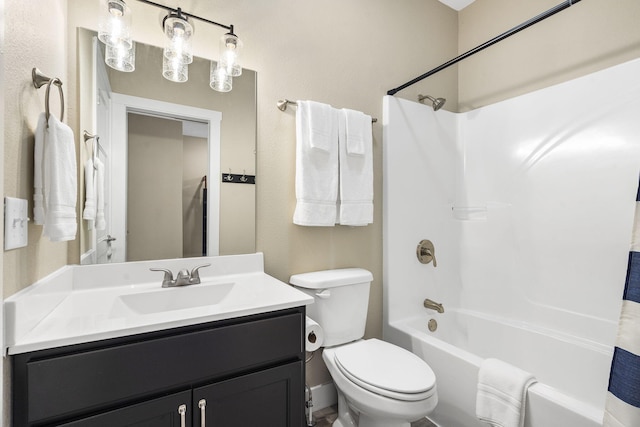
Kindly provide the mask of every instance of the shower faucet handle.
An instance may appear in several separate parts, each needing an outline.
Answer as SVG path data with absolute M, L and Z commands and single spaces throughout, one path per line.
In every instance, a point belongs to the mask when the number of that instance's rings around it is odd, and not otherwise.
M 418 245 L 416 250 L 416 254 L 419 261 L 423 264 L 427 264 L 433 261 L 433 266 L 437 268 L 437 264 L 435 256 L 435 248 L 433 243 L 429 240 L 421 240 Z

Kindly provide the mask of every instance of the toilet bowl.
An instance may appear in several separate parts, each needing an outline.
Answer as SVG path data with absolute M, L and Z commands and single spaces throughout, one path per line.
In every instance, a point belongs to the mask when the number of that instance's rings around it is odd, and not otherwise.
M 332 427 L 409 427 L 411 422 L 423 418 L 431 412 L 437 404 L 436 379 L 432 370 L 422 359 L 407 350 L 377 339 L 363 339 L 370 283 L 373 277 L 366 269 L 340 269 L 293 275 L 290 280 L 291 284 L 314 297 L 314 304 L 307 307 L 307 314 L 323 328 L 325 338 L 323 359 L 338 391 L 338 418 Z
M 334 424 L 334 427 L 345 427 L 355 425 L 362 427 L 409 427 L 410 423 L 424 417 L 434 409 L 437 403 L 437 397 L 434 373 L 425 362 L 410 352 L 386 342 L 375 339 L 368 339 L 323 350 L 323 358 L 339 393 L 343 393 L 346 401 L 359 416 L 359 424 L 351 424 L 348 418 L 346 424 Z M 355 417 L 350 413 L 352 421 Z

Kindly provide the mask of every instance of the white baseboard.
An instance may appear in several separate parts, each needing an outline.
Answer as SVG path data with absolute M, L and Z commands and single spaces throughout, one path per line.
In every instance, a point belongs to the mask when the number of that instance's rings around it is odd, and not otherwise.
M 314 412 L 337 404 L 337 392 L 333 382 L 318 385 L 311 387 L 312 396 L 313 402 L 313 410 Z

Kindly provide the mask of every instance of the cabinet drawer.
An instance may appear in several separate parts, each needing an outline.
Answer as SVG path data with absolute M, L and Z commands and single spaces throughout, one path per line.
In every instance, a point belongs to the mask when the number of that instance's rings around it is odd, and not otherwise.
M 14 407 L 14 413 L 29 413 L 27 423 L 59 419 L 64 416 L 73 415 L 106 407 L 124 404 L 137 398 L 193 385 L 288 360 L 300 358 L 303 351 L 303 313 L 297 312 L 276 317 L 222 326 L 212 324 L 211 328 L 114 346 L 64 355 L 28 360 L 24 369 L 26 388 L 18 391 L 14 398 L 23 400 Z

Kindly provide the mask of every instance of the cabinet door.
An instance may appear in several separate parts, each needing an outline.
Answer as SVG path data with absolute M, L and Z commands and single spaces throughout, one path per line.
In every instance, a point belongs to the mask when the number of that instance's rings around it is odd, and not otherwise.
M 193 390 L 194 425 L 205 427 L 246 427 L 250 426 L 273 427 L 299 427 L 304 425 L 304 402 L 303 363 L 300 361 L 220 382 Z
M 60 426 L 69 427 L 175 427 L 192 427 L 193 410 L 190 404 L 192 395 L 191 390 L 151 400 L 75 421 L 63 424 L 55 424 Z

